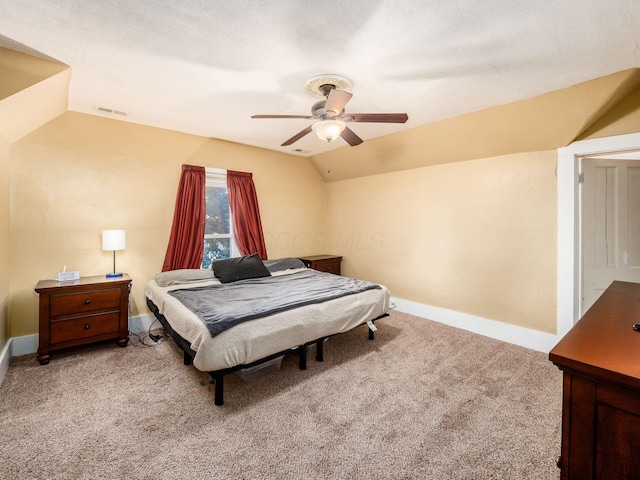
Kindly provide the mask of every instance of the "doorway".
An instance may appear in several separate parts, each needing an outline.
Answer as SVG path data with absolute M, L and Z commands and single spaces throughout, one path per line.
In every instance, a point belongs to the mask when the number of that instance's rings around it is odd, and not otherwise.
M 614 280 L 640 282 L 640 161 L 640 152 L 626 152 L 622 154 L 612 154 L 588 156 L 581 159 L 581 195 L 580 199 L 581 213 L 580 217 L 581 257 L 581 302 L 579 316 L 583 315 Z
M 560 338 L 566 334 L 581 317 L 582 309 L 582 261 L 580 195 L 580 162 L 582 158 L 593 157 L 614 156 L 618 160 L 620 156 L 637 154 L 640 150 L 640 133 L 630 134 L 575 142 L 568 146 L 558 149 L 557 177 L 558 181 L 558 220 L 557 229 L 558 239 L 557 262 L 558 267 L 557 288 L 557 337 Z

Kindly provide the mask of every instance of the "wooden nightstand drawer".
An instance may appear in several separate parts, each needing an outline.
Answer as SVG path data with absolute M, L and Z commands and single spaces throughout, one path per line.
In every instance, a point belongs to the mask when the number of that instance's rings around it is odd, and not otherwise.
M 116 339 L 119 346 L 124 347 L 128 344 L 128 321 L 129 311 L 128 304 L 131 280 L 126 274 L 121 277 L 91 276 L 71 281 L 41 280 L 36 286 L 36 291 L 39 295 L 39 340 L 37 360 L 44 365 L 50 361 L 53 351 L 109 339 Z
M 323 272 L 334 273 L 332 274 L 340 275 L 341 271 L 340 270 L 340 260 L 327 260 L 325 261 L 319 261 L 315 263 L 314 269 Z
M 120 319 L 120 312 L 112 312 L 112 313 L 92 315 L 65 320 L 52 321 L 50 327 L 50 344 L 56 344 L 74 340 L 118 332 Z
M 53 318 L 64 316 L 75 315 L 103 310 L 116 309 L 120 308 L 120 289 L 117 288 L 102 290 L 90 291 L 79 293 L 73 293 L 58 295 L 51 295 L 50 300 L 50 317 Z
M 314 256 L 298 257 L 307 267 L 318 271 L 341 275 L 341 264 L 342 258 L 341 256 L 327 255 L 312 255 Z

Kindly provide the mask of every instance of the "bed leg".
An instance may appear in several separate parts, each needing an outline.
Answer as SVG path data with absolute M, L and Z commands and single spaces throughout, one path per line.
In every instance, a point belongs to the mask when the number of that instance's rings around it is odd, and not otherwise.
M 323 362 L 324 358 L 323 357 L 323 351 L 324 339 L 321 339 L 316 342 L 316 361 L 319 362 Z
M 184 365 L 188 365 L 187 366 L 192 364 L 192 360 L 191 356 L 186 352 L 188 351 L 183 351 L 184 355 L 183 360 Z
M 214 403 L 216 406 L 220 406 L 224 404 L 224 375 L 216 373 L 214 376 Z
M 307 352 L 306 345 L 303 345 L 299 347 L 299 369 L 302 370 L 306 370 L 307 368 Z
M 377 328 L 374 323 L 375 318 L 374 320 L 371 320 L 367 321 L 368 331 L 368 336 L 369 340 L 374 340 L 375 338 L 375 333 L 377 330 Z M 382 317 L 377 317 L 380 318 Z

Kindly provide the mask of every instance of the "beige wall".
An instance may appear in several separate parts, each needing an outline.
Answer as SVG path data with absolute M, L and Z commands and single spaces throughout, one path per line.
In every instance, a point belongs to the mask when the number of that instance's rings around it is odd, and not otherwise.
M 67 69 L 43 81 L 0 101 L 0 130 L 8 142 L 12 144 L 37 128 L 67 111 L 69 82 L 71 78 L 71 71 Z
M 637 88 L 629 94 L 625 100 L 617 105 L 604 115 L 578 138 L 581 140 L 606 137 L 636 132 L 640 131 L 640 88 Z
M 556 320 L 556 151 L 544 151 L 460 162 L 330 183 L 329 198 L 330 252 L 344 256 L 343 268 L 347 275 L 382 283 L 388 286 L 395 297 L 483 317 L 555 334 Z
M 11 327 L 10 314 L 11 310 L 13 277 L 11 268 L 15 245 L 10 235 L 11 223 L 10 195 L 11 185 L 11 146 L 15 141 L 64 112 L 68 102 L 68 89 L 71 73 L 68 66 L 55 62 L 0 48 L 0 279 L 0 351 L 9 336 L 18 336 L 20 331 Z
M 553 144 L 542 150 L 480 158 L 488 141 L 493 151 L 514 151 L 512 125 L 521 114 L 511 114 L 498 121 L 497 113 L 504 110 L 518 110 L 519 104 L 513 104 L 370 141 L 369 150 L 343 148 L 313 159 L 328 182 L 330 253 L 343 255 L 345 274 L 387 284 L 395 297 L 550 333 L 556 333 L 557 219 L 556 148 L 565 145 L 547 135 L 540 137 L 540 130 L 548 129 L 545 112 L 564 112 L 563 102 L 555 102 L 556 92 L 521 103 L 531 110 L 537 105 L 539 127 L 531 134 Z M 584 99 L 600 97 L 589 109 L 603 114 L 598 120 L 590 119 L 583 138 L 592 138 L 640 131 L 640 89 L 635 87 L 638 75 L 635 70 L 602 78 L 565 91 L 577 109 Z M 438 152 L 465 150 L 470 157 L 475 147 L 477 159 L 438 159 Z M 374 170 L 404 170 L 351 179 L 352 173 L 366 163 Z M 424 135 L 430 129 L 443 128 L 448 127 L 446 135 Z M 569 130 L 578 133 L 584 124 L 576 120 Z M 526 129 L 518 133 L 518 138 L 530 135 Z M 422 167 L 405 169 L 412 161 Z M 321 167 L 331 165 L 331 174 Z M 491 135 L 479 135 L 489 129 Z
M 260 201 L 269 257 L 322 253 L 343 254 L 345 274 L 385 283 L 396 297 L 551 333 L 555 333 L 556 277 L 556 211 L 555 146 L 544 147 L 542 151 L 508 154 L 514 137 L 497 128 L 523 115 L 508 114 L 505 121 L 490 121 L 492 149 L 500 153 L 469 153 L 466 158 L 438 158 L 435 139 L 453 148 L 464 137 L 469 151 L 486 137 L 487 122 L 471 122 L 473 115 L 464 118 L 464 132 L 455 127 L 457 120 L 444 122 L 451 127 L 447 137 L 423 135 L 428 127 L 367 142 L 367 149 L 347 147 L 328 154 L 312 160 L 206 138 L 67 111 L 15 143 L 9 139 L 0 144 L 0 195 L 10 199 L 0 207 L 0 265 L 10 272 L 0 283 L 0 347 L 11 336 L 37 333 L 37 298 L 32 289 L 40 278 L 52 278 L 64 266 L 85 275 L 100 275 L 111 269 L 111 252 L 101 251 L 100 232 L 106 228 L 126 228 L 128 237 L 127 249 L 117 254 L 118 270 L 129 272 L 134 279 L 133 314 L 145 313 L 144 284 L 160 269 L 166 248 L 181 165 L 185 163 L 253 172 Z M 607 111 L 582 134 L 586 138 L 640 131 L 640 94 L 637 88 L 621 103 L 609 109 L 613 101 L 636 84 L 636 71 L 612 75 L 563 93 L 564 102 L 575 106 L 595 97 L 587 111 Z M 50 78 L 51 113 L 65 103 L 64 86 L 70 72 L 64 71 Z M 561 112 L 553 93 L 525 103 L 530 111 L 540 101 L 542 112 Z M 38 104 L 39 94 L 42 82 L 22 92 Z M 364 166 L 373 161 L 385 167 L 369 177 Z M 28 118 L 38 118 L 32 129 L 42 124 L 46 115 L 29 115 L 30 108 L 20 108 Z M 477 117 L 496 116 L 505 106 Z M 581 129 L 581 122 L 570 122 L 574 131 Z M 415 163 L 408 170 L 405 156 Z M 335 174 L 325 174 L 327 163 Z
M 68 270 L 79 270 L 82 275 L 101 275 L 112 269 L 112 252 L 102 252 L 100 235 L 102 229 L 122 228 L 127 230 L 127 249 L 117 254 L 117 270 L 129 273 L 133 279 L 133 315 L 147 312 L 144 297 L 144 285 L 161 269 L 171 226 L 177 185 L 183 163 L 253 172 L 259 198 L 268 251 L 270 258 L 315 253 L 317 245 L 291 242 L 285 238 L 317 237 L 317 232 L 325 232 L 324 213 L 325 185 L 309 160 L 231 143 L 77 113 L 67 112 L 15 143 L 11 150 L 11 334 L 15 336 L 37 333 L 37 297 L 32 290 L 39 279 L 52 278 L 66 265 Z
M 10 188 L 9 162 L 10 158 L 10 152 L 9 143 L 0 134 L 0 352 L 2 351 L 10 335 L 9 324 L 10 284 L 11 277 L 9 273 L 10 245 L 10 210 L 9 206 Z
M 70 69 L 67 65 L 13 50 L 0 47 L 0 99 L 3 99 L 23 90 L 63 71 Z
M 66 111 L 68 103 L 68 91 L 71 78 L 71 69 L 67 66 L 57 62 L 36 57 L 0 47 L 0 132 L 10 145 L 27 134 Z

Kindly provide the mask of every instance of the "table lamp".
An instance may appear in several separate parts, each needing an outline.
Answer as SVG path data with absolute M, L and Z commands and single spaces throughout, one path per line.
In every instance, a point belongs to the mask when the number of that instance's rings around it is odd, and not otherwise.
M 126 230 L 102 230 L 102 250 L 113 250 L 113 272 L 107 273 L 106 278 L 113 278 L 122 277 L 124 274 L 116 272 L 116 259 L 115 255 L 117 250 L 124 250 L 126 247 Z

